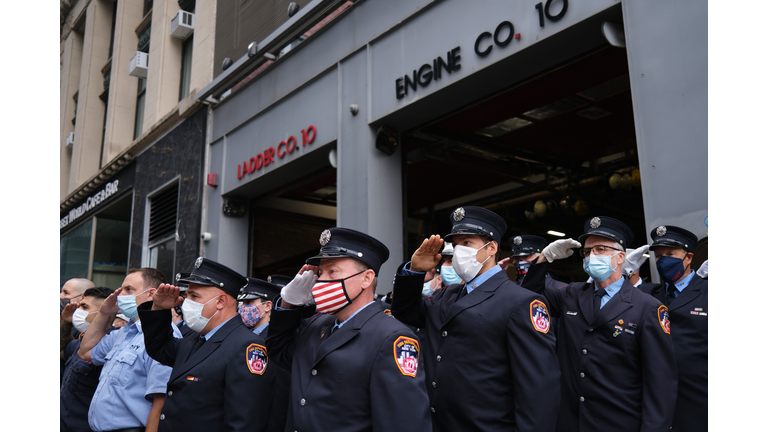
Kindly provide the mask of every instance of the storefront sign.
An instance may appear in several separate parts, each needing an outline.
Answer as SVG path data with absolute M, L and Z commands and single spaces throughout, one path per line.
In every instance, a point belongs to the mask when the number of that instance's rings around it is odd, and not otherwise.
M 281 142 L 276 146 L 270 147 L 247 160 L 237 167 L 237 178 L 241 179 L 247 174 L 251 174 L 261 169 L 266 167 L 270 164 L 275 161 L 275 157 L 282 158 L 296 150 L 297 144 L 297 140 L 295 136 L 291 136 L 286 140 Z M 302 139 L 302 147 L 312 143 L 317 135 L 316 127 L 312 125 L 301 131 Z
M 117 193 L 119 185 L 119 180 L 114 180 L 114 181 L 106 184 L 104 188 L 95 194 L 87 198 L 86 201 L 79 206 L 72 209 L 70 211 L 67 215 L 60 219 L 60 229 L 64 228 L 68 225 L 97 207 L 108 198 Z

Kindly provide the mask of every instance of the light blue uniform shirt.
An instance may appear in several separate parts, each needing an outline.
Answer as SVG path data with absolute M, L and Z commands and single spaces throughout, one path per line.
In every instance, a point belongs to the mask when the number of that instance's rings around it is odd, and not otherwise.
M 253 329 L 253 333 L 257 335 L 259 335 L 266 329 L 269 324 L 268 322 L 258 327 Z
M 96 431 L 106 431 L 125 428 L 145 426 L 152 406 L 152 394 L 166 392 L 166 385 L 170 377 L 172 368 L 161 364 L 149 357 L 145 349 L 143 332 L 139 321 L 128 323 L 117 331 L 113 331 L 102 338 L 91 352 L 92 363 L 103 368 L 88 413 L 88 421 L 91 428 Z M 171 324 L 175 338 L 180 335 L 178 328 Z
M 606 294 L 602 297 L 601 302 L 600 308 L 602 308 L 615 294 L 619 292 L 624 281 L 624 277 L 623 276 L 616 281 L 605 287 Z M 598 288 L 595 284 L 595 292 L 597 292 Z
M 676 291 L 674 291 L 674 297 L 676 298 L 690 283 L 692 279 L 696 273 L 692 271 L 691 271 L 688 276 L 687 276 L 674 284 L 676 288 Z

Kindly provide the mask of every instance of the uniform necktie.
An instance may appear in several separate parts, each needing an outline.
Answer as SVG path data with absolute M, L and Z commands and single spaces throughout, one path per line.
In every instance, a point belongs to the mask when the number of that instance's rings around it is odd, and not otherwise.
M 677 287 L 673 284 L 668 284 L 667 289 L 667 305 L 669 305 L 675 300 L 677 293 Z
M 205 342 L 206 340 L 203 336 L 199 337 L 192 349 L 190 355 L 194 354 Z
M 460 292 L 457 298 L 457 301 L 461 299 L 461 298 L 467 294 L 467 289 L 466 284 L 465 284 L 460 291 Z
M 593 311 L 593 320 L 597 314 L 601 307 L 601 305 L 602 297 L 606 295 L 607 291 L 603 288 L 601 288 L 594 292 Z

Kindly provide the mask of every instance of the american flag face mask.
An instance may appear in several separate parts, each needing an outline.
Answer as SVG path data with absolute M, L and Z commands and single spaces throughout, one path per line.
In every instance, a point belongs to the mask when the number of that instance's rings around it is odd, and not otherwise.
M 318 311 L 322 313 L 329 314 L 337 313 L 357 298 L 351 300 L 347 294 L 344 281 L 356 276 L 364 272 L 365 270 L 358 273 L 342 279 L 322 281 L 318 280 L 312 288 L 312 294 Z M 363 293 L 361 291 L 358 296 Z

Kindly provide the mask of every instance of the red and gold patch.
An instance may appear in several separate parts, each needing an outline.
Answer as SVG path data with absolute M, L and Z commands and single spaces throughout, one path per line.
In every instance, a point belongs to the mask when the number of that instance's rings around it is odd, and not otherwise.
M 419 345 L 418 340 L 401 336 L 396 339 L 394 343 L 394 356 L 397 365 L 403 375 L 414 377 L 416 376 L 418 370 L 419 350 Z
M 546 305 L 542 301 L 538 300 L 534 300 L 530 305 L 530 316 L 534 329 L 540 332 L 544 333 L 548 333 L 550 326 L 550 319 Z
M 257 344 L 250 344 L 246 350 L 246 362 L 249 369 L 252 373 L 261 375 L 265 372 L 268 362 L 267 350 L 264 346 Z
M 670 334 L 671 329 L 670 327 L 670 323 L 668 309 L 666 306 L 662 305 L 658 307 L 657 314 L 659 323 L 665 333 Z

